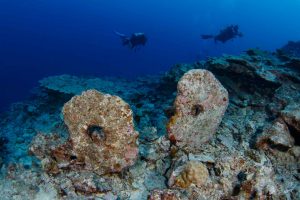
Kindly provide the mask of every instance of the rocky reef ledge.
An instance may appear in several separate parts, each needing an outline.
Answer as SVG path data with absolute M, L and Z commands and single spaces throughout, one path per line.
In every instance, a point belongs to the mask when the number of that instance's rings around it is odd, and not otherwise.
M 274 53 L 267 52 L 256 49 L 251 49 L 239 56 L 226 55 L 191 64 L 178 64 L 161 76 L 142 77 L 132 81 L 116 78 L 79 77 L 67 75 L 48 77 L 40 81 L 40 87 L 35 89 L 30 99 L 13 105 L 9 112 L 1 114 L 0 129 L 0 164 L 1 168 L 0 191 L 1 199 L 103 199 L 107 200 L 128 199 L 135 200 L 224 199 L 300 199 L 300 58 L 288 55 L 281 51 Z

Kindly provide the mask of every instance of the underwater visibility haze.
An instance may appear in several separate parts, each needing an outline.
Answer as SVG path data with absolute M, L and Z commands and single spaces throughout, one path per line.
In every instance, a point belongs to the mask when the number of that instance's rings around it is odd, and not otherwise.
M 300 0 L 171 0 L 111 0 L 107 1 L 95 0 L 0 0 L 0 199 L 45 200 L 49 199 L 154 200 L 220 199 L 283 199 L 300 200 L 300 6 Z
M 140 75 L 155 74 L 167 71 L 174 63 L 192 62 L 211 56 L 234 53 L 239 53 L 249 48 L 259 47 L 265 50 L 273 50 L 282 46 L 289 40 L 298 40 L 300 35 L 299 12 L 300 4 L 298 0 L 292 0 L 285 2 L 278 0 L 254 1 L 228 0 L 199 1 L 193 0 L 186 1 L 176 0 L 171 2 L 166 0 L 140 1 L 136 0 L 126 1 L 119 0 L 105 1 L 89 1 L 75 0 L 71 2 L 54 0 L 53 1 L 41 0 L 20 1 L 0 0 L 0 62 L 1 110 L 6 110 L 10 103 L 24 99 L 29 93 L 30 89 L 37 86 L 37 81 L 45 76 L 61 74 L 119 76 L 134 78 Z M 244 37 L 222 44 L 201 40 L 201 34 L 215 34 L 221 29 L 232 24 L 239 24 L 240 30 L 244 33 Z M 144 32 L 148 38 L 147 46 L 134 52 L 122 47 L 114 31 L 129 35 L 134 32 Z

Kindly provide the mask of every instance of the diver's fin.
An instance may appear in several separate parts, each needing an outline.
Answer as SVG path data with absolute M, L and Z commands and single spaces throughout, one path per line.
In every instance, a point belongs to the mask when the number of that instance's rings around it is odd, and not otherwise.
M 116 31 L 114 31 L 115 34 L 120 37 L 123 38 L 128 37 L 126 35 Z
M 204 39 L 211 39 L 215 37 L 212 35 L 201 35 L 201 38 Z
M 122 41 L 122 45 L 125 46 L 126 45 L 130 45 L 130 38 L 128 37 L 124 34 L 120 33 L 116 31 L 114 31 L 115 34 L 120 37 Z

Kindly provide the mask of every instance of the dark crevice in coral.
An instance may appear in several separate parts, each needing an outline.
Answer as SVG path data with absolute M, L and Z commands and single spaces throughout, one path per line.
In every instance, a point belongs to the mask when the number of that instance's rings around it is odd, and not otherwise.
M 58 192 L 61 198 L 62 197 L 66 197 L 67 195 L 67 193 L 64 189 L 60 188 Z
M 253 192 L 252 191 L 249 199 L 251 200 L 255 200 L 257 196 L 257 191 L 255 189 Z
M 300 59 L 296 59 L 294 58 L 290 60 L 290 61 L 285 64 L 285 66 L 292 68 L 296 70 L 300 71 Z
M 294 175 L 294 178 L 299 181 L 300 181 L 300 176 L 298 175 Z M 298 173 L 299 173 L 299 172 L 298 171 Z
M 105 139 L 105 134 L 102 127 L 95 125 L 90 125 L 87 130 L 87 133 L 92 139 L 96 137 L 101 139 Z
M 0 159 L 4 157 L 5 158 L 6 153 L 7 155 L 7 151 L 6 144 L 8 143 L 8 139 L 5 137 L 1 136 L 0 139 Z M 1 166 L 1 161 L 0 163 L 0 168 Z
M 207 163 L 206 166 L 208 170 L 210 176 L 215 176 L 215 164 L 213 163 Z
M 51 159 L 53 159 L 56 163 L 57 161 L 57 159 L 55 155 L 51 155 Z
M 169 177 L 168 174 L 172 167 L 171 162 L 166 164 L 168 164 L 168 165 L 163 173 L 163 176 L 167 179 L 165 181 L 165 185 L 168 186 L 168 181 Z M 165 164 L 167 160 L 172 160 L 170 156 L 169 156 L 165 158 L 166 159 L 162 161 L 164 162 Z
M 73 155 L 71 155 L 70 158 L 70 160 L 76 160 L 77 158 L 77 156 Z
M 261 126 L 260 129 L 259 127 L 255 133 L 254 133 L 250 139 L 249 144 L 250 148 L 255 149 L 256 149 L 256 142 L 259 136 L 262 135 L 263 131 L 263 129 Z
M 220 176 L 221 174 L 221 169 L 219 168 L 214 167 L 214 172 L 216 176 Z
M 278 144 L 274 144 L 271 140 L 268 140 L 268 144 L 269 144 L 271 148 L 276 149 L 283 152 L 287 152 L 289 149 L 289 147 L 282 145 Z
M 232 196 L 238 196 L 241 190 L 241 186 L 242 185 L 239 184 L 235 185 L 232 192 Z
M 300 146 L 300 132 L 293 127 L 287 124 L 287 126 L 291 135 L 294 139 L 295 140 L 295 144 L 296 146 Z
M 204 111 L 204 109 L 203 105 L 197 104 L 198 105 L 194 105 L 191 110 L 191 114 L 196 117 L 197 116 Z
M 259 92 L 262 96 L 266 95 L 268 96 L 274 94 L 274 91 L 280 87 L 280 84 L 268 81 L 265 80 L 259 77 L 255 77 L 245 74 L 240 74 L 233 72 L 229 70 L 221 69 L 209 68 L 209 70 L 211 70 L 220 80 L 222 84 L 227 85 L 226 82 L 222 82 L 222 78 L 219 78 L 220 76 L 230 77 L 231 80 L 235 80 L 235 82 L 240 84 L 239 88 L 240 90 L 241 91 L 246 92 L 250 94 L 255 94 L 253 93 Z
M 245 172 L 241 171 L 237 176 L 238 180 L 241 182 L 245 181 L 247 177 L 247 174 Z

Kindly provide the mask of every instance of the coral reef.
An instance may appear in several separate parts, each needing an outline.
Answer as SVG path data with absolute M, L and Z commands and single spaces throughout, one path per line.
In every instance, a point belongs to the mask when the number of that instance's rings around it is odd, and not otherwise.
M 172 143 L 181 148 L 185 147 L 189 149 L 189 151 L 197 151 L 199 147 L 202 143 L 206 142 L 213 136 L 221 121 L 229 102 L 227 91 L 214 76 L 212 73 L 206 70 L 197 69 L 186 72 L 179 81 L 177 86 L 178 90 L 177 96 L 175 100 L 175 115 L 172 116 L 167 126 L 169 137 Z
M 47 165 L 47 170 L 52 173 L 58 173 L 57 171 L 61 169 L 83 169 L 95 172 L 101 174 L 115 172 L 119 172 L 124 168 L 133 165 L 137 157 L 138 153 L 137 141 L 138 133 L 134 129 L 132 112 L 128 104 L 118 97 L 100 93 L 95 90 L 88 90 L 78 96 L 74 96 L 71 100 L 64 105 L 63 110 L 64 121 L 68 127 L 70 135 L 69 141 L 51 151 L 51 158 L 44 159 L 44 165 Z M 33 154 L 36 148 L 32 148 Z
M 255 49 L 251 49 L 239 56 L 226 55 L 191 64 L 178 64 L 160 77 L 142 77 L 132 81 L 113 78 L 78 77 L 65 75 L 45 78 L 30 99 L 13 105 L 10 111 L 1 115 L 0 134 L 5 148 L 1 155 L 2 159 L 0 186 L 0 199 L 130 199 L 134 200 L 153 199 L 187 199 L 300 199 L 300 136 L 299 125 L 300 85 L 299 58 L 278 52 L 272 53 Z M 193 70 L 200 71 L 209 70 L 229 93 L 229 103 L 225 113 L 220 124 L 215 126 L 216 130 L 211 132 L 210 139 L 198 145 L 195 150 L 186 148 L 178 148 L 173 137 L 168 137 L 167 129 L 170 124 L 172 116 L 176 116 L 176 99 L 182 92 L 176 88 L 178 80 L 185 80 L 185 73 L 190 74 Z M 117 120 L 110 123 L 90 121 L 104 118 L 96 108 L 103 102 L 97 98 L 112 100 L 103 105 L 107 111 L 105 117 L 114 116 L 131 121 L 129 130 L 137 137 L 132 126 L 140 133 L 138 137 L 139 145 L 134 144 L 135 149 L 139 148 L 139 157 L 134 153 L 132 162 L 126 163 L 120 168 L 107 168 L 105 159 L 98 165 L 94 164 L 101 155 L 99 151 L 103 146 L 95 142 L 107 135 L 105 127 L 123 127 L 122 122 Z M 104 155 L 112 155 L 108 160 L 118 158 L 126 160 L 124 144 L 117 155 L 112 151 Z M 81 148 L 80 143 L 76 143 L 76 139 L 83 136 L 82 140 L 95 148 L 82 147 L 83 152 L 77 152 Z M 203 84 L 203 89 L 195 91 L 202 95 L 212 92 L 206 92 L 210 85 Z M 109 144 L 125 139 L 123 137 L 109 140 Z M 121 111 L 131 115 L 131 117 L 121 117 Z M 192 88 L 200 83 L 187 82 Z M 189 104 L 179 104 L 191 111 Z M 95 89 L 84 94 L 85 99 L 80 93 L 91 89 Z M 196 145 L 197 138 L 188 138 Z M 83 156 L 85 165 L 78 165 Z M 215 105 L 215 101 L 210 101 L 208 105 Z M 194 114 L 202 109 L 194 109 Z M 77 103 L 84 106 L 71 106 Z M 109 110 L 109 104 L 115 108 Z M 198 131 L 202 128 L 197 123 Z M 80 120 L 82 116 L 88 120 Z
M 105 91 L 106 93 L 113 94 L 118 94 L 126 92 L 126 87 L 126 83 L 127 84 L 133 88 L 131 83 L 129 81 L 123 80 L 119 78 L 117 79 L 118 80 L 106 78 L 108 79 L 92 78 L 94 77 L 89 78 L 85 78 L 68 75 L 60 75 L 58 76 L 54 76 L 45 78 L 39 81 L 40 82 L 40 86 L 49 90 L 72 95 L 78 95 L 85 91 L 89 89 L 94 89 L 100 91 Z M 132 92 L 135 90 L 133 89 L 129 91 L 127 91 L 128 92 Z M 117 83 L 118 87 L 115 87 Z
M 300 41 L 289 41 L 289 42 L 278 50 L 281 54 L 286 54 L 290 56 L 296 57 L 300 57 Z

